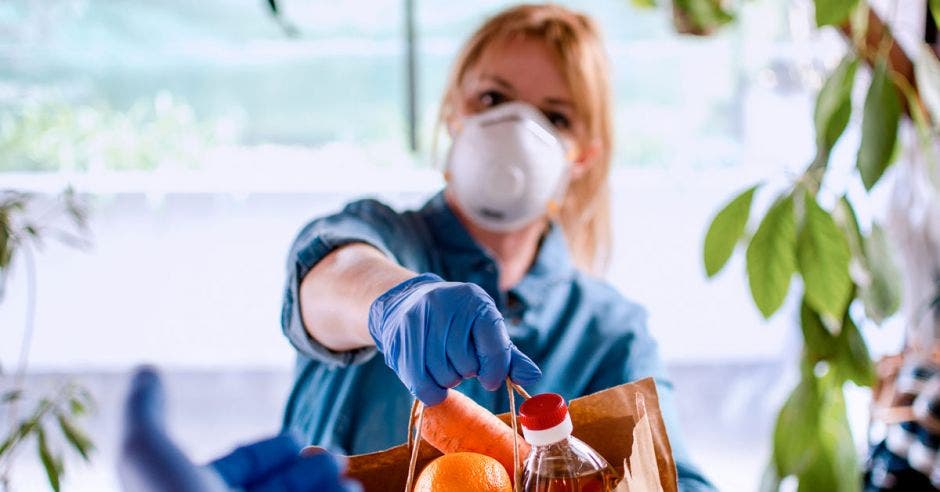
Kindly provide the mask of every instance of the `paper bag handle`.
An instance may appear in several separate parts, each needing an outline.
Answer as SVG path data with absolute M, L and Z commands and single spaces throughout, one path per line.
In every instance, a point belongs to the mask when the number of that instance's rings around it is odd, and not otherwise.
M 413 492 L 414 480 L 421 439 L 421 432 L 423 420 L 424 405 L 416 398 L 411 409 L 408 428 L 407 443 L 410 454 L 409 464 L 405 492 Z M 519 492 L 521 485 L 521 463 L 519 455 L 517 416 L 515 406 L 515 392 L 525 399 L 531 398 L 529 394 L 521 387 L 517 385 L 507 378 L 506 383 L 509 401 L 511 423 L 513 434 L 513 481 L 514 492 Z

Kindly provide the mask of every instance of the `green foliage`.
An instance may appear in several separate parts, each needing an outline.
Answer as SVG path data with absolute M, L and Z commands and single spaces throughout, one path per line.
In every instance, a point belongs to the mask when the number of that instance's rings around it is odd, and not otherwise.
M 834 368 L 839 379 L 840 387 L 843 381 L 849 380 L 860 386 L 871 387 L 876 381 L 876 372 L 870 354 L 863 338 L 851 316 L 847 312 L 843 320 L 839 334 L 836 338 L 836 351 L 833 362 Z
M 656 7 L 656 0 L 631 0 L 632 5 L 639 8 L 652 8 Z
M 828 156 L 836 142 L 845 130 L 851 114 L 851 94 L 859 61 L 850 54 L 845 57 L 825 82 L 817 98 L 814 113 L 817 146 L 819 150 L 817 159 L 828 161 Z
M 75 247 L 83 247 L 86 242 L 84 238 L 87 226 L 87 205 L 69 189 L 50 200 L 36 195 L 9 190 L 0 190 L 0 301 L 2 301 L 9 268 L 17 251 L 24 247 L 40 247 L 45 239 L 50 237 Z M 44 210 L 32 210 L 41 206 Z
M 819 424 L 819 417 L 820 399 L 817 381 L 810 375 L 802 380 L 787 399 L 780 411 L 774 429 L 774 442 L 773 459 L 778 477 L 783 477 L 800 474 L 808 467 L 813 457 L 809 451 L 813 448 L 816 441 Z
M 858 325 L 849 313 L 855 298 L 863 302 L 867 318 L 879 322 L 897 311 L 900 303 L 900 274 L 893 260 L 887 234 L 873 222 L 866 236 L 849 199 L 844 195 L 830 212 L 821 207 L 816 195 L 830 192 L 825 181 L 831 151 L 851 120 L 853 88 L 860 58 L 852 48 L 830 75 L 818 94 L 813 117 L 816 134 L 817 155 L 804 171 L 764 214 L 755 233 L 746 240 L 746 260 L 749 285 L 755 304 L 765 318 L 777 311 L 788 294 L 793 274 L 799 272 L 803 281 L 800 326 L 804 342 L 800 381 L 781 409 L 774 429 L 773 458 L 761 484 L 761 491 L 776 491 L 784 477 L 797 477 L 799 492 L 854 492 L 862 489 L 859 465 L 847 419 L 843 390 L 846 381 L 868 387 L 876 382 L 874 364 Z M 856 166 L 865 189 L 873 189 L 898 152 L 898 129 L 902 111 L 900 91 L 907 97 L 922 138 L 931 130 L 911 87 L 898 80 L 888 67 L 884 48 L 875 55 L 871 85 L 867 89 Z M 753 188 L 734 198 L 716 215 L 705 238 L 704 257 L 708 277 L 723 269 L 741 238 L 747 238 Z M 817 26 L 852 24 L 852 39 L 857 47 L 865 42 L 868 22 L 868 3 L 855 0 L 815 0 Z M 940 79 L 940 65 L 932 57 L 917 77 Z M 940 0 L 930 0 L 931 13 L 940 21 Z M 940 108 L 940 95 L 932 106 L 928 100 L 928 108 Z M 891 35 L 887 32 L 881 46 L 886 48 Z
M 893 250 L 882 227 L 874 223 L 867 241 L 865 243 L 865 256 L 868 269 L 868 282 L 861 286 L 859 295 L 865 306 L 867 316 L 879 323 L 899 310 L 901 302 L 902 282 L 900 270 L 894 259 Z
M 828 25 L 839 25 L 846 21 L 851 13 L 858 4 L 859 0 L 815 0 L 815 12 L 816 24 L 820 27 Z
M 718 273 L 724 266 L 733 253 L 735 246 L 743 235 L 749 216 L 753 196 L 759 185 L 755 185 L 741 193 L 730 202 L 715 216 L 706 234 L 703 257 L 707 275 L 711 277 Z
M 90 454 L 94 449 L 94 445 L 88 436 L 72 421 L 70 416 L 61 412 L 57 412 L 56 417 L 60 430 L 73 449 L 77 451 L 87 463 L 90 459 Z
M 861 478 L 853 441 L 847 420 L 842 385 L 829 371 L 817 377 L 810 362 L 804 360 L 804 368 L 800 382 L 791 394 L 779 413 L 774 432 L 773 461 L 777 477 L 796 476 L 799 480 L 798 491 L 815 492 L 854 492 L 859 490 Z
M 861 477 L 857 458 L 847 418 L 845 404 L 841 386 L 828 381 L 824 377 L 819 386 L 820 393 L 819 406 L 811 411 L 818 412 L 819 417 L 814 431 L 814 440 L 804 452 L 810 456 L 809 465 L 797 475 L 799 481 L 798 492 L 857 492 L 861 486 Z
M 873 223 L 868 238 L 862 235 L 854 209 L 844 195 L 838 203 L 834 212 L 834 217 L 847 238 L 856 274 L 854 281 L 858 288 L 857 296 L 863 302 L 867 318 L 879 323 L 899 310 L 901 299 L 901 275 L 893 257 L 893 251 L 883 230 L 877 223 Z
M 44 468 L 51 488 L 57 492 L 60 490 L 60 479 L 63 469 L 61 460 L 54 457 L 49 447 L 44 429 L 41 424 L 37 428 L 36 432 L 37 450 L 42 464 Z
M 150 100 L 139 101 L 126 111 L 120 111 L 105 105 L 75 105 L 56 101 L 32 102 L 9 110 L 0 115 L 0 171 L 56 171 L 149 170 L 164 166 L 194 167 L 209 144 L 218 140 L 219 136 L 212 123 L 199 122 L 190 106 L 163 93 Z
M 788 291 L 792 276 L 796 271 L 796 227 L 792 196 L 788 195 L 776 201 L 766 214 L 747 248 L 746 255 L 747 271 L 751 293 L 756 305 L 765 318 L 769 318 L 782 304 Z
M 897 142 L 897 134 L 901 113 L 901 103 L 897 90 L 888 75 L 887 63 L 882 59 L 876 65 L 865 102 L 862 126 L 862 139 L 858 153 L 857 166 L 866 189 L 870 190 L 878 181 L 893 159 Z
M 690 34 L 703 35 L 708 34 L 733 21 L 735 17 L 732 12 L 723 7 L 721 0 L 673 0 L 674 15 L 680 20 L 679 30 Z
M 804 299 L 800 311 L 800 322 L 805 344 L 804 348 L 807 359 L 815 363 L 821 361 L 830 359 L 837 352 L 836 338 L 825 325 L 817 313 L 808 305 Z
M 940 0 L 929 0 L 929 9 L 933 16 L 935 23 L 940 27 Z
M 38 457 L 46 474 L 50 487 L 54 490 L 59 490 L 61 479 L 64 474 L 64 464 L 63 455 L 66 450 L 56 450 L 49 441 L 49 429 L 57 428 L 69 450 L 76 453 L 86 461 L 90 461 L 94 448 L 92 441 L 77 423 L 75 419 L 84 413 L 94 403 L 88 391 L 79 385 L 72 383 L 67 383 L 51 394 L 40 397 L 33 410 L 24 417 L 16 421 L 11 430 L 0 442 L 0 463 L 8 463 L 17 449 L 30 441 L 35 441 Z M 29 392 L 21 392 L 19 398 L 24 398 Z M 9 408 L 4 408 L 4 412 L 9 412 Z
M 0 485 L 9 483 L 13 456 L 20 447 L 31 441 L 35 442 L 38 458 L 42 465 L 52 490 L 59 491 L 64 470 L 63 450 L 54 448 L 48 438 L 50 429 L 57 429 L 68 448 L 88 462 L 95 448 L 92 441 L 77 423 L 76 418 L 87 413 L 93 402 L 89 392 L 77 384 L 66 384 L 51 393 L 33 391 L 29 388 L 15 387 L 0 394 L 0 415 L 10 416 L 10 427 L 0 441 Z M 86 205 L 69 190 L 51 198 L 13 191 L 0 191 L 0 301 L 9 268 L 17 253 L 24 248 L 40 248 L 44 239 L 51 238 L 70 245 L 80 246 L 85 244 Z M 22 418 L 17 418 L 19 406 L 36 401 L 34 409 Z M 21 363 L 19 373 L 13 380 L 20 381 L 26 366 Z M 27 331 L 33 325 L 27 322 Z
M 846 239 L 829 213 L 820 207 L 813 196 L 806 192 L 804 199 L 804 217 L 797 241 L 797 258 L 800 272 L 804 280 L 805 296 L 808 304 L 815 310 L 838 318 L 845 310 L 850 298 L 852 283 L 849 273 L 850 252 Z

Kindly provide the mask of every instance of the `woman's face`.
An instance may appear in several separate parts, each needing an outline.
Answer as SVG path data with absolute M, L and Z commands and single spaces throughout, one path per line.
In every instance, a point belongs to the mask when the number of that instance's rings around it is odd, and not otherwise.
M 497 105 L 512 101 L 523 101 L 539 109 L 553 126 L 571 151 L 568 157 L 573 163 L 572 178 L 580 175 L 586 167 L 595 145 L 582 145 L 586 140 L 586 124 L 575 111 L 572 95 L 554 55 L 541 40 L 517 37 L 506 41 L 495 43 L 486 49 L 477 63 L 468 70 L 459 89 L 458 118 L 478 113 Z

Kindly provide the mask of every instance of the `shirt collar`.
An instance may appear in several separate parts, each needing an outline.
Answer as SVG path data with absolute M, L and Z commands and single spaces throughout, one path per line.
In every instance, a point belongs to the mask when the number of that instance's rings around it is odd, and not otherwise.
M 521 281 L 509 291 L 527 307 L 538 306 L 546 297 L 547 289 L 562 281 L 570 280 L 575 272 L 575 268 L 571 258 L 563 231 L 558 224 L 552 223 L 547 232 L 543 236 L 533 264 Z M 476 242 L 457 217 L 447 202 L 442 191 L 430 199 L 421 211 L 426 220 L 431 234 L 445 259 L 445 264 L 455 256 L 472 255 L 492 260 L 489 254 Z

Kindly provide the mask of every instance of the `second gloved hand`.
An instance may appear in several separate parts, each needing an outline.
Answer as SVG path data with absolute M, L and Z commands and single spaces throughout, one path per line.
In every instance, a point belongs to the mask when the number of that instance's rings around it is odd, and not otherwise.
M 436 275 L 426 273 L 405 281 L 378 297 L 372 304 L 369 315 L 369 331 L 386 363 L 398 376 L 412 394 L 428 406 L 440 403 L 446 396 L 446 391 L 464 379 L 477 377 L 486 390 L 496 390 L 508 376 L 517 384 L 526 385 L 536 382 L 541 374 L 537 366 L 511 343 L 501 315 L 490 296 L 479 286 L 469 283 L 446 282 Z

